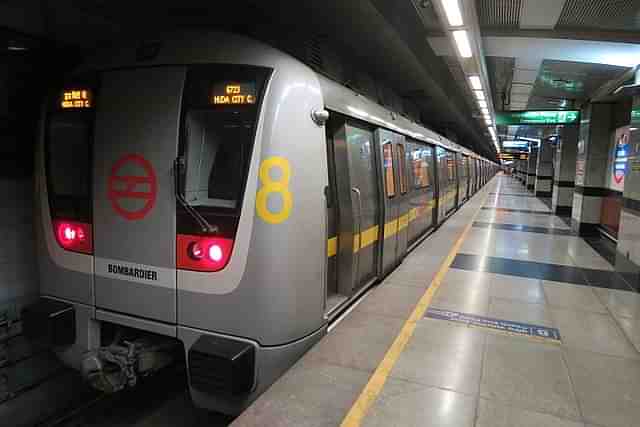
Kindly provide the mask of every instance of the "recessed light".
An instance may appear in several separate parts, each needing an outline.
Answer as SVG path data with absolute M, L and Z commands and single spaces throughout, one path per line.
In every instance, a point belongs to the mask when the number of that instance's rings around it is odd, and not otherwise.
M 477 75 L 471 75 L 470 77 L 469 75 L 469 80 L 473 89 L 476 90 L 480 90 L 482 89 L 482 85 L 480 77 Z
M 473 56 L 469 40 L 467 30 L 458 30 L 453 32 L 453 36 L 457 46 L 460 56 L 464 58 L 470 58 Z
M 463 25 L 463 20 L 461 12 L 459 5 L 458 0 L 442 0 L 441 2 L 445 11 L 449 25 L 455 27 Z

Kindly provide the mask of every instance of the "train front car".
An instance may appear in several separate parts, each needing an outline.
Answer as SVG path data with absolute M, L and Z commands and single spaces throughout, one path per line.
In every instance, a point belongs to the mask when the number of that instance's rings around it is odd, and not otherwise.
M 43 299 L 27 315 L 30 330 L 54 330 L 50 340 L 65 363 L 82 370 L 96 387 L 115 391 L 166 362 L 172 342 L 184 351 L 192 397 L 197 406 L 232 414 L 238 413 L 325 333 L 326 205 L 324 191 L 328 181 L 324 129 L 317 121 L 323 117 L 323 101 L 317 76 L 300 62 L 270 47 L 242 37 L 225 34 L 191 35 L 97 57 L 69 80 L 47 105 L 37 157 L 38 245 Z

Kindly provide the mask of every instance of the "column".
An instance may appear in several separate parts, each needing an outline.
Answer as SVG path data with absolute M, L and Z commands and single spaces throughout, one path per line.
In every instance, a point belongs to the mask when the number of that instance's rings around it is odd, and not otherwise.
M 527 161 L 522 159 L 518 159 L 519 165 L 519 169 L 518 178 L 520 182 L 524 185 L 526 185 L 527 164 Z
M 640 241 L 638 237 L 640 233 L 640 96 L 634 96 L 631 114 L 628 161 L 626 167 L 623 197 L 623 207 L 621 212 L 616 261 L 616 269 L 636 290 L 640 290 Z
M 537 157 L 536 174 L 534 188 L 535 196 L 543 198 L 551 198 L 552 194 L 553 170 L 553 150 L 554 146 L 550 136 L 541 141 Z
M 575 186 L 572 209 L 572 228 L 581 235 L 588 235 L 597 233 L 597 226 L 600 221 L 600 213 L 603 197 L 606 192 L 607 163 L 609 154 L 610 130 L 612 122 L 612 104 L 590 104 L 582 109 L 577 152 Z
M 532 143 L 530 147 L 530 150 L 527 165 L 527 169 L 526 184 L 527 190 L 533 191 L 535 184 L 536 172 L 538 153 L 539 148 Z
M 578 140 L 579 126 L 561 126 L 559 133 L 559 140 L 556 149 L 552 203 L 552 209 L 556 215 L 565 216 L 571 216 L 572 209 L 576 170 L 576 159 Z

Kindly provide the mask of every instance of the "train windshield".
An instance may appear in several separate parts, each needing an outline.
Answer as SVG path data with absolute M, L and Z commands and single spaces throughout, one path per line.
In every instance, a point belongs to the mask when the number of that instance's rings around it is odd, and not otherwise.
M 185 92 L 185 111 L 182 130 L 181 153 L 185 166 L 183 173 L 183 190 L 186 201 L 192 206 L 202 211 L 227 212 L 238 212 L 241 203 L 253 145 L 264 83 L 267 77 L 268 70 L 262 68 L 242 66 L 197 66 L 189 70 Z
M 93 115 L 86 112 L 59 112 L 51 115 L 48 120 L 47 133 L 46 153 L 48 177 L 48 190 L 53 216 L 84 221 L 90 221 L 91 217 L 90 179 L 91 157 L 91 146 Z

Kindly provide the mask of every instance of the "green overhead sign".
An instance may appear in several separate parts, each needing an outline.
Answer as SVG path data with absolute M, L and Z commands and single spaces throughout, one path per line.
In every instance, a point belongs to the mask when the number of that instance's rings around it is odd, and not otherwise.
M 634 122 L 640 121 L 640 106 L 639 108 L 633 109 L 631 112 L 631 120 Z
M 496 113 L 496 125 L 550 125 L 573 124 L 579 123 L 580 115 L 580 111 L 569 111 L 564 110 L 560 111 L 526 111 L 508 112 Z

